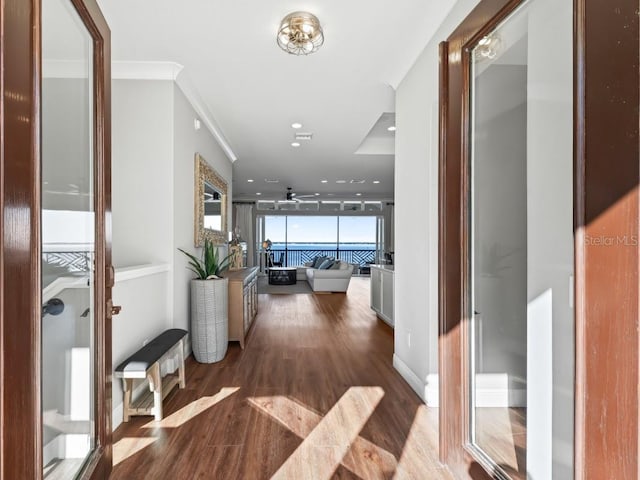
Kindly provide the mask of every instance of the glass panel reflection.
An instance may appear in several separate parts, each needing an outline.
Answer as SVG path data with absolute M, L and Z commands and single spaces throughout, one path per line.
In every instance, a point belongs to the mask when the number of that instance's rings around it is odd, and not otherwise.
M 568 0 L 529 0 L 480 41 L 471 53 L 471 244 L 471 312 L 471 441 L 494 466 L 496 478 L 570 478 L 573 461 L 571 448 L 560 448 L 573 443 L 573 310 L 571 290 L 573 272 L 572 37 L 572 3 Z
M 76 477 L 95 445 L 94 412 L 94 305 L 93 276 L 95 219 L 94 212 L 93 118 L 92 85 L 92 39 L 69 0 L 46 0 L 42 2 L 43 58 L 42 105 L 42 292 L 43 299 L 42 337 L 43 474 L 46 479 L 67 479 Z

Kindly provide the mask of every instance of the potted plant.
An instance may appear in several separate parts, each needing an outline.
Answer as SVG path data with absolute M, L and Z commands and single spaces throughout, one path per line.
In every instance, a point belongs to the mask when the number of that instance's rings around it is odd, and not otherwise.
M 191 280 L 191 312 L 192 346 L 195 359 L 201 363 L 212 363 L 222 360 L 226 354 L 228 343 L 228 279 L 218 276 L 228 268 L 230 255 L 221 260 L 217 249 L 210 240 L 205 240 L 201 260 L 182 249 L 178 249 L 190 259 L 188 268 L 196 274 L 196 278 Z

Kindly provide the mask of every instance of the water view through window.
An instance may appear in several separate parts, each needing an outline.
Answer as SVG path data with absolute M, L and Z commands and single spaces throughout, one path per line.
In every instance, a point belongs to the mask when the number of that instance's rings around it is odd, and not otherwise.
M 318 255 L 331 256 L 347 262 L 362 265 L 374 262 L 376 253 L 376 216 L 265 216 L 265 239 L 269 239 L 272 243 L 271 249 L 277 259 L 284 252 L 283 263 L 289 266 L 300 265 Z

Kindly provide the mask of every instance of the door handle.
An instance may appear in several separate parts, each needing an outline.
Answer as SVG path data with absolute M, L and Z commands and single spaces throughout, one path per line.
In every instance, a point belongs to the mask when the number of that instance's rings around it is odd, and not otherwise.
M 122 309 L 122 307 L 113 305 L 112 299 L 109 299 L 106 306 L 106 313 L 108 318 L 110 318 L 115 315 L 118 315 Z

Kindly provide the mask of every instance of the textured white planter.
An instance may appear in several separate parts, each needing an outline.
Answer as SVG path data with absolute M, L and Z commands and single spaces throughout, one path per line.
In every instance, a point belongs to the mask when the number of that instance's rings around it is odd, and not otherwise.
M 216 280 L 191 280 L 191 333 L 192 347 L 195 359 L 201 363 L 212 363 L 222 360 L 226 354 L 228 343 L 228 278 Z

